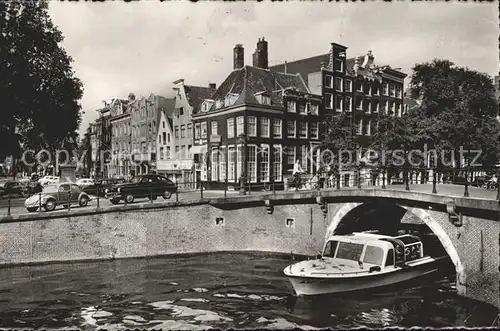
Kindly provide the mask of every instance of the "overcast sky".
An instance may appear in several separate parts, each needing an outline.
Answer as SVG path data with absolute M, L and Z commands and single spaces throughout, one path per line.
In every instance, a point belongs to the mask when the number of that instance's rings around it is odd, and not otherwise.
M 103 106 L 102 101 L 117 97 L 126 98 L 131 91 L 139 97 L 153 93 L 169 97 L 172 93 L 172 81 L 184 77 L 186 84 L 206 86 L 211 82 L 219 85 L 232 70 L 232 48 L 239 42 L 245 46 L 245 63 L 251 65 L 251 55 L 255 49 L 258 38 L 263 37 L 269 42 L 269 65 L 327 53 L 332 41 L 348 46 L 347 57 L 359 56 L 372 49 L 376 64 L 388 64 L 410 74 L 412 65 L 438 58 L 449 59 L 457 64 L 494 75 L 498 73 L 498 11 L 496 2 L 487 4 L 469 3 L 412 3 L 408 1 L 397 3 L 374 2 L 370 3 L 347 3 L 294 2 L 284 3 L 162 2 L 150 0 L 131 3 L 118 1 L 101 3 L 82 2 L 76 3 L 50 1 L 50 15 L 65 37 L 63 44 L 69 54 L 73 57 L 76 74 L 84 83 L 83 109 L 86 113 L 82 129 L 97 117 L 95 110 Z

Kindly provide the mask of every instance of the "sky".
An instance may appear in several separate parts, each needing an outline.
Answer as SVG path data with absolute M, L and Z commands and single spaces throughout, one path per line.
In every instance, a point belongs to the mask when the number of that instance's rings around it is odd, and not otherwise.
M 213 83 L 220 84 L 233 69 L 233 46 L 243 44 L 245 51 L 245 64 L 252 65 L 252 56 L 259 38 L 264 37 L 268 42 L 270 65 L 328 53 L 332 41 L 347 46 L 347 57 L 363 55 L 372 50 L 376 63 L 389 65 L 410 75 L 414 64 L 430 61 L 435 58 L 449 59 L 456 64 L 493 75 L 498 75 L 498 10 L 496 3 L 420 2 L 403 1 L 395 3 L 373 1 L 369 3 L 274 2 L 248 3 L 165 1 L 148 0 L 136 2 L 109 1 L 104 3 L 82 2 L 49 2 L 49 12 L 55 25 L 61 30 L 65 38 L 62 45 L 73 59 L 75 74 L 84 83 L 84 95 L 81 102 L 84 113 L 81 129 L 85 130 L 89 123 L 97 118 L 97 109 L 102 108 L 104 100 L 108 101 L 114 98 L 126 98 L 132 91 L 138 98 L 153 93 L 167 97 L 173 97 L 173 81 L 183 78 L 186 84 L 204 86 Z

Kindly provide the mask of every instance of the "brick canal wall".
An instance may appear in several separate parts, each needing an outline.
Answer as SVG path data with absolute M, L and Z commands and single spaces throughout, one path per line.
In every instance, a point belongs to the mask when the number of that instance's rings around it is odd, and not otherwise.
M 0 264 L 13 264 L 105 259 L 154 256 L 172 254 L 223 251 L 262 251 L 288 253 L 292 250 L 298 254 L 316 254 L 322 247 L 327 224 L 317 205 L 287 205 L 276 207 L 273 214 L 268 214 L 265 207 L 247 208 L 235 210 L 221 210 L 207 203 L 187 203 L 183 205 L 171 205 L 167 207 L 158 204 L 144 208 L 137 205 L 98 212 L 79 213 L 77 209 L 68 217 L 61 213 L 58 218 L 36 219 L 25 218 L 11 219 L 11 223 L 0 223 Z M 48 217 L 50 213 L 43 213 L 39 216 Z

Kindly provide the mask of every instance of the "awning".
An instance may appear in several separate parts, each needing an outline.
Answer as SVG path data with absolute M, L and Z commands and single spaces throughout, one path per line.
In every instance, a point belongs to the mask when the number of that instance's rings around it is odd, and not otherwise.
M 192 154 L 201 154 L 206 153 L 207 149 L 207 146 L 205 145 L 194 145 L 196 146 L 192 146 L 189 151 L 191 155 Z

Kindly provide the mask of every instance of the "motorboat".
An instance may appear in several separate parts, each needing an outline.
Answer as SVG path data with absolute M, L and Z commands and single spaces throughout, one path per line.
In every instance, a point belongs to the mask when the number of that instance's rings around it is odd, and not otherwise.
M 307 296 L 373 289 L 411 280 L 438 271 L 438 262 L 448 257 L 432 257 L 424 255 L 423 243 L 418 236 L 407 234 L 396 236 L 391 236 L 378 234 L 374 230 L 364 232 L 356 232 L 345 235 L 333 235 L 326 240 L 322 253 L 317 259 L 303 261 L 290 265 L 284 269 L 284 274 L 290 279 L 297 296 Z

